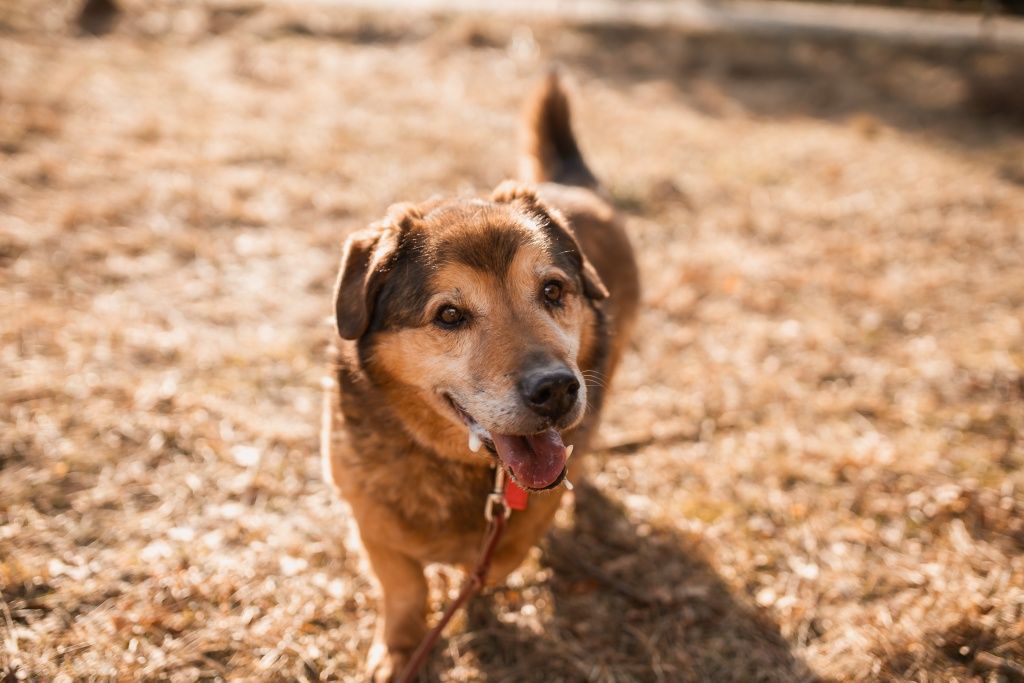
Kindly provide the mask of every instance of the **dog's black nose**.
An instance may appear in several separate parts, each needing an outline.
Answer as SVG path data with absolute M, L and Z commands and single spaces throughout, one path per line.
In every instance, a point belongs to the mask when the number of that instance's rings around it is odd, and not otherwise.
M 519 382 L 519 389 L 522 397 L 531 410 L 546 418 L 557 419 L 569 412 L 575 405 L 580 385 L 573 372 L 566 368 L 555 370 L 537 371 L 526 376 Z

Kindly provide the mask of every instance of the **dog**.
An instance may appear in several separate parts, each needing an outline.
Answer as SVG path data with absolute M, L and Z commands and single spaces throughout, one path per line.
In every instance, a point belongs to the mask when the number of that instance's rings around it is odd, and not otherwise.
M 501 583 L 546 531 L 566 489 L 559 484 L 574 474 L 596 431 L 605 391 L 631 334 L 639 298 L 638 268 L 621 220 L 582 157 L 571 127 L 568 98 L 559 77 L 553 72 L 539 84 L 524 106 L 520 180 L 503 182 L 488 199 L 433 200 L 390 207 L 385 218 L 345 240 L 335 288 L 335 371 L 326 397 L 322 439 L 325 477 L 349 503 L 367 555 L 382 591 L 382 604 L 367 669 L 373 680 L 386 681 L 400 673 L 426 632 L 425 564 L 437 562 L 471 568 L 477 559 L 486 528 L 484 506 L 499 466 L 518 486 L 531 493 L 525 510 L 512 513 L 487 576 L 487 584 Z

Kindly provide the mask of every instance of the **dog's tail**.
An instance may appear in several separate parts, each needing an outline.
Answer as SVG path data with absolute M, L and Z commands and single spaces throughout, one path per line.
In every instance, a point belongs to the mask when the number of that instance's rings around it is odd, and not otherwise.
M 531 182 L 553 182 L 570 185 L 577 185 L 596 189 L 600 185 L 583 158 L 572 130 L 569 102 L 557 71 L 552 69 L 529 97 L 524 108 L 520 170 L 521 179 Z

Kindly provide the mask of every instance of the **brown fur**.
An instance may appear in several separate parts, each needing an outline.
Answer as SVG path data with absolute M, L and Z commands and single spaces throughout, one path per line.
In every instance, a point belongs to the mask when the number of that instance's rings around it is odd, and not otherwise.
M 554 425 L 576 452 L 569 464 L 571 478 L 597 426 L 606 381 L 610 379 L 632 327 L 638 296 L 637 273 L 629 243 L 612 207 L 587 185 L 597 186 L 580 155 L 568 124 L 568 103 L 554 76 L 544 82 L 526 108 L 528 180 L 549 181 L 535 187 L 513 182 L 501 185 L 489 199 L 394 206 L 385 219 L 347 240 L 336 289 L 336 311 L 339 334 L 336 392 L 325 405 L 324 438 L 325 475 L 349 502 L 383 594 L 383 612 L 369 666 L 379 681 L 397 674 L 425 631 L 426 586 L 421 568 L 430 561 L 472 566 L 485 529 L 483 506 L 493 480 L 493 455 L 469 451 L 466 426 L 443 395 L 450 395 L 489 428 L 503 433 L 530 434 L 549 427 L 519 404 L 514 383 L 521 369 L 538 358 L 562 362 L 583 377 L 596 373 L 603 381 L 584 383 L 577 408 Z M 496 583 L 519 564 L 548 526 L 564 491 L 563 487 L 530 496 L 528 509 L 512 515 L 488 579 Z M 468 312 L 467 323 L 454 333 L 435 323 L 436 310 L 450 303 Z M 564 304 L 552 307 L 540 298 L 537 290 L 551 278 L 564 283 Z

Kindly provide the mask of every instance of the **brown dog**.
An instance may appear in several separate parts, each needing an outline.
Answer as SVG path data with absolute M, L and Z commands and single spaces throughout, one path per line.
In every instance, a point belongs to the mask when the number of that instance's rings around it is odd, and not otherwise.
M 426 631 L 425 563 L 440 562 L 471 567 L 477 559 L 486 526 L 483 509 L 494 478 L 494 466 L 504 467 L 522 488 L 543 493 L 531 495 L 526 510 L 512 514 L 487 580 L 496 584 L 515 568 L 546 530 L 565 490 L 558 485 L 572 472 L 597 427 L 604 391 L 628 338 L 638 304 L 638 274 L 630 244 L 612 207 L 603 199 L 571 132 L 567 99 L 554 74 L 539 87 L 527 105 L 523 177 L 534 186 L 507 181 L 488 199 L 392 206 L 384 220 L 346 240 L 336 287 L 336 317 L 339 334 L 336 395 L 328 394 L 323 433 L 325 473 L 351 505 L 367 554 L 383 590 L 383 612 L 369 664 L 376 680 L 387 680 L 400 671 Z

